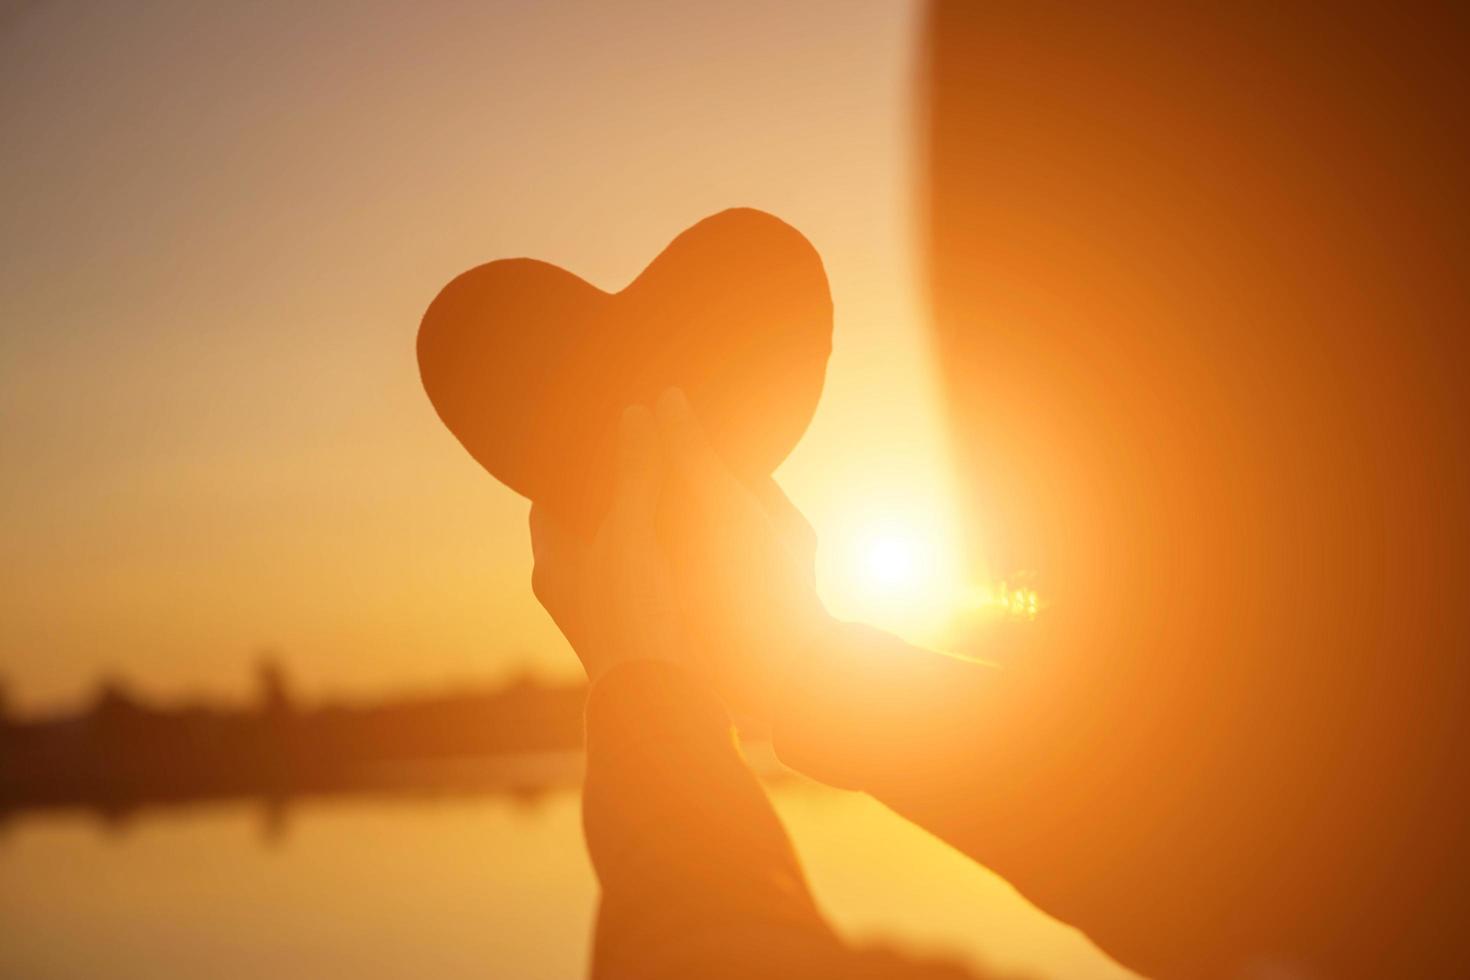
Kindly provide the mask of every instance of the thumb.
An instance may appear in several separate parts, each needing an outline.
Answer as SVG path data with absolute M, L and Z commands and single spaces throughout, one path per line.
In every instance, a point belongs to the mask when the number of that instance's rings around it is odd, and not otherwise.
M 815 582 L 815 562 L 818 543 L 815 529 L 798 508 L 793 504 L 773 478 L 768 477 L 753 489 L 753 493 L 786 549 L 797 563 L 807 581 Z

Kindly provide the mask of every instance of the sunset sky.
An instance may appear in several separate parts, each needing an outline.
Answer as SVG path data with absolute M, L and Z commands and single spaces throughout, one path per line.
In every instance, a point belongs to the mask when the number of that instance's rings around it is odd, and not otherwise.
M 606 289 L 620 289 L 682 228 L 730 205 L 764 208 L 804 231 L 825 259 L 836 305 L 835 350 L 817 419 L 778 477 L 820 532 L 819 583 L 832 611 L 924 637 L 942 625 L 951 506 L 936 395 L 930 381 L 914 237 L 916 4 L 831 0 L 726 4 L 358 4 L 348 13 L 295 4 L 7 5 L 0 14 L 0 192 L 6 233 L 0 240 L 0 667 L 13 702 L 31 707 L 71 700 L 104 673 L 119 673 L 158 695 L 239 693 L 258 650 L 278 649 L 305 693 L 367 693 L 501 675 L 527 664 L 551 676 L 575 676 L 578 665 L 530 594 L 526 503 L 482 472 L 438 421 L 418 381 L 413 339 L 424 307 L 449 277 L 484 260 L 526 254 L 562 265 Z

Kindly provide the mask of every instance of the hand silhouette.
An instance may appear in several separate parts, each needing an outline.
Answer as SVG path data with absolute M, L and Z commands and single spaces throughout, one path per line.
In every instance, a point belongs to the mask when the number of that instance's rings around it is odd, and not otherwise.
M 815 536 L 810 526 L 771 479 L 754 491 L 736 478 L 713 448 L 680 389 L 671 389 L 658 398 L 656 416 L 669 476 L 664 541 L 688 635 L 697 642 L 703 668 L 728 706 L 745 724 L 766 722 L 786 671 L 806 654 L 830 622 L 816 594 L 814 574 Z
M 564 633 L 593 679 L 619 660 L 652 658 L 674 660 L 708 679 L 732 709 L 747 720 L 765 721 L 785 667 L 800 655 L 827 621 L 815 591 L 812 569 L 815 541 L 811 529 L 772 481 L 756 493 L 737 480 L 710 445 L 682 393 L 672 388 L 660 397 L 654 413 L 639 405 L 626 409 L 619 425 L 618 466 L 613 504 L 591 545 L 583 543 L 539 506 L 532 506 L 533 591 Z
M 658 545 L 655 525 L 662 481 L 662 463 L 652 413 L 644 406 L 631 406 L 624 411 L 618 430 L 617 465 L 612 503 L 593 541 L 588 546 L 538 506 L 531 507 L 530 528 L 535 562 L 532 579 L 534 593 L 567 638 L 593 681 L 618 662 L 631 659 L 679 659 L 683 645 L 678 607 L 669 582 L 669 568 Z

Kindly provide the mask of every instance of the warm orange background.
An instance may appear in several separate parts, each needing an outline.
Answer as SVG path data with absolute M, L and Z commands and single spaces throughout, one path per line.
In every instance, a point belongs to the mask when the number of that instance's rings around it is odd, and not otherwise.
M 359 4 L 349 14 L 282 2 L 241 6 L 23 6 L 0 21 L 0 192 L 6 228 L 0 243 L 0 549 L 0 664 L 13 700 L 29 706 L 73 698 L 102 671 L 120 671 L 158 694 L 236 691 L 256 650 L 275 646 L 308 693 L 372 691 L 510 671 L 522 664 L 571 676 L 576 663 L 530 594 L 525 503 L 480 471 L 437 421 L 417 380 L 412 341 L 424 307 L 450 275 L 493 257 L 529 255 L 560 263 L 606 289 L 621 287 L 681 228 L 732 204 L 768 209 L 805 231 L 825 257 L 836 303 L 836 346 L 825 397 L 806 439 L 779 475 L 822 534 L 821 583 L 832 609 L 924 637 L 943 623 L 946 590 L 929 581 L 930 604 L 875 590 L 861 572 L 863 549 L 892 532 L 920 540 L 933 564 L 943 567 L 952 511 L 922 333 L 914 223 L 916 5 L 833 1 L 699 5 Z

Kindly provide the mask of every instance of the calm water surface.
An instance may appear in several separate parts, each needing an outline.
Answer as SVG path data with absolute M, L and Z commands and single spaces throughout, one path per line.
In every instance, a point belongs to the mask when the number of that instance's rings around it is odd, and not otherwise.
M 144 812 L 115 827 L 83 814 L 21 816 L 0 830 L 0 978 L 23 980 L 58 978 L 448 978 L 562 980 L 584 976 L 596 889 L 582 843 L 577 791 L 560 789 L 535 797 L 496 795 L 295 801 L 287 811 L 244 802 Z M 788 780 L 771 788 L 822 906 L 845 934 L 1047 977 L 1118 978 L 1132 976 L 1108 961 L 1079 934 L 1043 916 L 1002 882 L 864 797 Z

